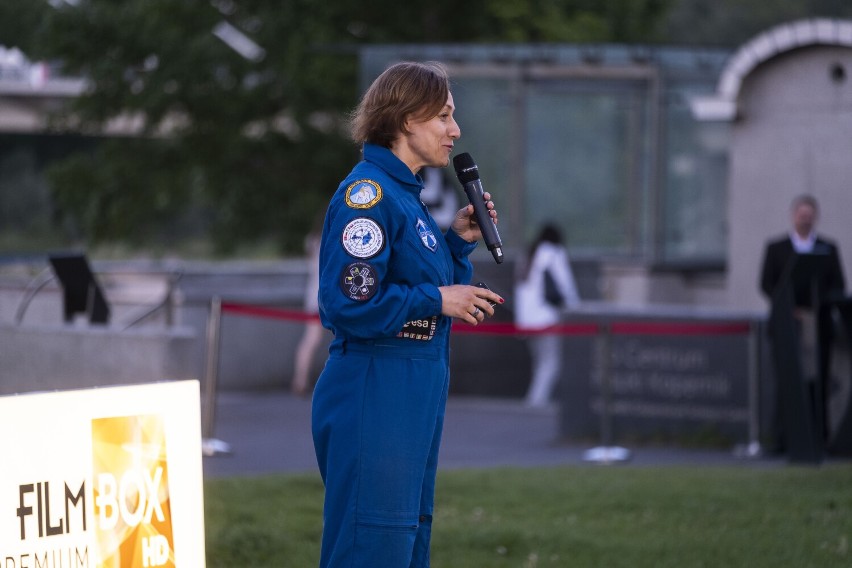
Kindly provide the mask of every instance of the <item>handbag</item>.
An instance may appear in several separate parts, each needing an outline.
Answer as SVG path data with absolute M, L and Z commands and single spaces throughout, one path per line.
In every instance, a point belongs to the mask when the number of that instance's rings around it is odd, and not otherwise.
M 554 278 L 549 269 L 545 269 L 543 274 L 544 296 L 545 301 L 550 305 L 554 307 L 560 307 L 563 305 L 564 299 L 558 287 Z

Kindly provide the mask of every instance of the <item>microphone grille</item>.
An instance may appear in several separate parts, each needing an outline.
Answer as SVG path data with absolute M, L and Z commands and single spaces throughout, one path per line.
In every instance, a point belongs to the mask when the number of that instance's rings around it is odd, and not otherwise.
M 456 173 L 461 183 L 464 184 L 480 178 L 478 169 L 472 157 L 467 153 L 463 153 L 455 156 L 454 155 L 453 162 Z

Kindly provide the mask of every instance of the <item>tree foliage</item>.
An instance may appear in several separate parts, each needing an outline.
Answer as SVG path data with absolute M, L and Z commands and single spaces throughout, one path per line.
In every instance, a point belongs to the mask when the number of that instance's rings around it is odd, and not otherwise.
M 667 17 L 663 33 L 669 42 L 696 45 L 716 45 L 737 46 L 773 26 L 798 19 L 819 17 L 852 18 L 852 4 L 846 0 L 775 0 L 771 2 L 756 0 L 678 0 L 673 5 Z
M 204 229 L 223 253 L 246 241 L 274 238 L 285 251 L 299 248 L 313 212 L 333 189 L 354 153 L 341 134 L 341 111 L 356 95 L 354 62 L 334 64 L 340 53 L 318 51 L 315 39 L 323 36 L 322 25 L 308 17 L 307 3 L 290 5 L 290 14 L 280 14 L 271 3 L 255 2 L 252 10 L 236 6 L 179 0 L 129 0 L 121 3 L 93 0 L 74 7 L 64 7 L 49 16 L 38 55 L 62 59 L 67 73 L 88 77 L 91 87 L 57 126 L 95 134 L 103 131 L 117 116 L 139 126 L 138 136 L 107 139 L 92 153 L 77 156 L 54 168 L 52 177 L 59 206 L 76 220 L 83 236 L 93 241 L 124 240 L 139 244 L 174 236 L 163 228 L 178 225 Z M 261 62 L 245 60 L 210 32 L 225 18 L 250 31 L 267 51 Z M 187 226 L 187 216 L 197 221 Z

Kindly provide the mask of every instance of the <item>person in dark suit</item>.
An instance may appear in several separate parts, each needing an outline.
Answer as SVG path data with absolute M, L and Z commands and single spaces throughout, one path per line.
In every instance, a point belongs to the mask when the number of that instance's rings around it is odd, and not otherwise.
M 844 295 L 845 281 L 837 244 L 817 234 L 815 229 L 819 213 L 818 201 L 812 195 L 800 195 L 793 199 L 791 206 L 792 229 L 788 235 L 770 242 L 766 246 L 760 280 L 761 289 L 771 303 L 782 288 L 785 279 L 789 277 L 793 258 L 800 254 L 814 254 L 825 255 L 828 259 L 824 271 L 817 275 L 816 285 L 818 290 L 820 305 L 813 306 L 812 279 L 800 279 L 792 281 L 793 289 L 794 317 L 800 325 L 808 317 L 816 317 L 817 371 L 820 380 L 823 403 L 823 430 L 826 437 L 829 433 L 828 420 L 825 404 L 830 393 L 830 364 L 832 332 L 831 308 L 829 302 Z
M 761 289 L 771 302 L 778 289 L 791 258 L 796 254 L 825 254 L 829 256 L 828 269 L 820 278 L 818 285 L 823 293 L 831 295 L 842 294 L 845 288 L 845 281 L 839 257 L 838 247 L 831 241 L 817 234 L 815 228 L 819 212 L 817 199 L 810 195 L 801 195 L 793 199 L 791 206 L 792 230 L 788 235 L 767 244 L 764 258 L 761 279 Z M 811 304 L 811 292 L 808 282 L 799 282 L 794 288 L 794 300 L 796 308 L 808 310 L 815 308 Z

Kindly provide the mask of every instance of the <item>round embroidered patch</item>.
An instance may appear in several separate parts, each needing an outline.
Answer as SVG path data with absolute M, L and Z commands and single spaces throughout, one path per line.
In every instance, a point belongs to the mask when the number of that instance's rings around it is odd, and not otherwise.
M 370 264 L 362 262 L 354 262 L 345 267 L 341 275 L 340 284 L 341 289 L 344 294 L 351 299 L 357 301 L 365 301 L 374 296 L 378 289 L 379 281 L 374 269 Z
M 347 253 L 356 258 L 367 259 L 374 257 L 381 252 L 384 246 L 385 240 L 384 234 L 380 226 L 372 219 L 364 217 L 358 217 L 349 222 L 344 229 L 342 235 L 342 244 Z
M 349 185 L 345 192 L 345 196 L 346 204 L 350 207 L 358 209 L 366 209 L 372 207 L 382 199 L 382 188 L 377 182 L 367 179 L 363 179 L 354 182 Z

